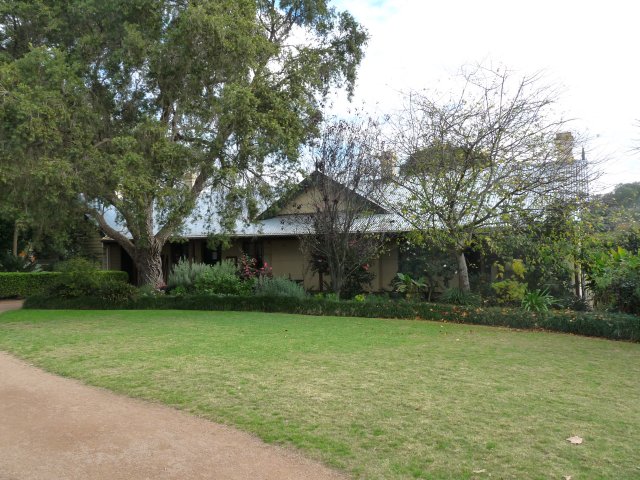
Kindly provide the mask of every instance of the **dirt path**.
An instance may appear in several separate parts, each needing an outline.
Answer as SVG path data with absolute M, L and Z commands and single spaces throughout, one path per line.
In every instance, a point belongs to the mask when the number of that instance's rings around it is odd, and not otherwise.
M 342 475 L 286 449 L 270 446 L 245 433 L 179 412 L 170 408 L 122 397 L 101 389 L 86 386 L 76 381 L 47 373 L 0 351 L 0 480 L 47 479 L 178 479 L 182 480 L 201 479 L 279 479 L 341 479 Z
M 24 302 L 24 300 L 0 300 L 0 313 L 11 310 L 21 309 Z

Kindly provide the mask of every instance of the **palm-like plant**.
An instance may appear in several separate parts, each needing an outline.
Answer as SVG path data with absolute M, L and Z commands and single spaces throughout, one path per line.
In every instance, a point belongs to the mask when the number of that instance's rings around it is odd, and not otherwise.
M 548 289 L 539 289 L 525 293 L 521 305 L 523 310 L 534 312 L 547 312 L 553 304 L 555 300 L 553 296 L 549 294 Z
M 395 285 L 395 291 L 404 294 L 407 299 L 410 299 L 417 295 L 421 294 L 426 290 L 427 285 L 422 277 L 419 279 L 413 279 L 410 275 L 401 273 L 397 273 L 394 283 Z

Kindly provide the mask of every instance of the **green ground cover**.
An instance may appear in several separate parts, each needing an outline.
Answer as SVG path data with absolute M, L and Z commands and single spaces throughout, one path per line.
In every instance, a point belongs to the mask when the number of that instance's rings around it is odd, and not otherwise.
M 315 458 L 362 478 L 427 478 L 431 479 L 532 478 L 640 478 L 640 407 L 640 345 L 567 335 L 420 321 L 305 316 L 242 312 L 156 311 L 29 311 L 10 312 L 0 315 L 0 347 L 56 373 L 136 397 L 162 402 L 255 433 L 268 442 L 295 446 Z M 571 445 L 565 440 L 574 434 L 584 438 L 583 445 Z

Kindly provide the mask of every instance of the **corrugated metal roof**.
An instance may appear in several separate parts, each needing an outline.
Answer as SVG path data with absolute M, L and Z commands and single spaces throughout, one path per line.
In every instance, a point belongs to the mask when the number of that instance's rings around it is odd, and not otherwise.
M 194 213 L 186 219 L 180 235 L 189 238 L 205 238 L 212 234 L 217 234 L 225 233 L 234 237 L 298 236 L 312 233 L 311 221 L 309 216 L 301 215 L 287 215 L 277 216 L 248 224 L 241 220 L 237 221 L 233 231 L 223 232 L 214 215 L 204 214 L 197 208 Z M 365 231 L 374 233 L 389 232 L 403 232 L 411 230 L 409 226 L 400 216 L 393 214 L 373 214 L 355 221 L 352 232 Z M 118 220 L 118 216 L 113 208 L 105 210 L 105 218 L 112 227 L 129 237 L 131 237 L 125 225 Z
M 186 218 L 179 235 L 188 238 L 205 238 L 212 234 L 225 234 L 236 237 L 298 236 L 312 233 L 310 217 L 305 215 L 277 215 L 269 218 L 265 218 L 249 224 L 242 220 L 237 220 L 234 228 L 230 231 L 224 232 L 215 212 L 213 212 L 205 194 L 198 202 L 196 207 L 190 216 Z M 405 232 L 411 230 L 409 224 L 396 214 L 388 213 L 376 213 L 364 217 L 355 222 L 353 232 L 363 231 L 374 232 Z M 107 206 L 104 210 L 104 216 L 109 225 L 130 238 L 130 233 L 115 209 Z M 396 199 L 404 194 L 403 189 L 395 186 L 392 188 L 385 188 L 380 192 L 383 197 Z M 382 205 L 386 203 L 382 199 L 372 200 L 375 204 Z M 155 233 L 159 230 L 158 221 L 156 223 Z
M 312 229 L 310 217 L 298 215 L 283 215 L 261 220 L 253 224 L 247 225 L 238 220 L 234 232 L 228 232 L 229 235 L 237 237 L 296 236 L 312 233 Z M 392 214 L 375 214 L 356 220 L 352 229 L 353 233 L 364 230 L 371 233 L 394 232 L 402 232 L 410 230 L 409 225 L 396 215 Z M 205 227 L 202 223 L 188 224 L 183 235 L 191 238 L 206 237 L 212 233 L 222 233 L 209 227 Z

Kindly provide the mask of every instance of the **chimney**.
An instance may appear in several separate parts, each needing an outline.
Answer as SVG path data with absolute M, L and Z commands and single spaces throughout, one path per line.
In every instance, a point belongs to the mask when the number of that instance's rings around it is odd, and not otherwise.
M 556 148 L 558 156 L 558 159 L 569 164 L 574 162 L 573 151 L 575 142 L 572 132 L 561 132 L 556 134 L 555 141 Z
M 380 169 L 380 174 L 381 180 L 386 181 L 391 180 L 395 175 L 395 157 L 393 153 L 389 151 L 386 151 L 379 155 Z

